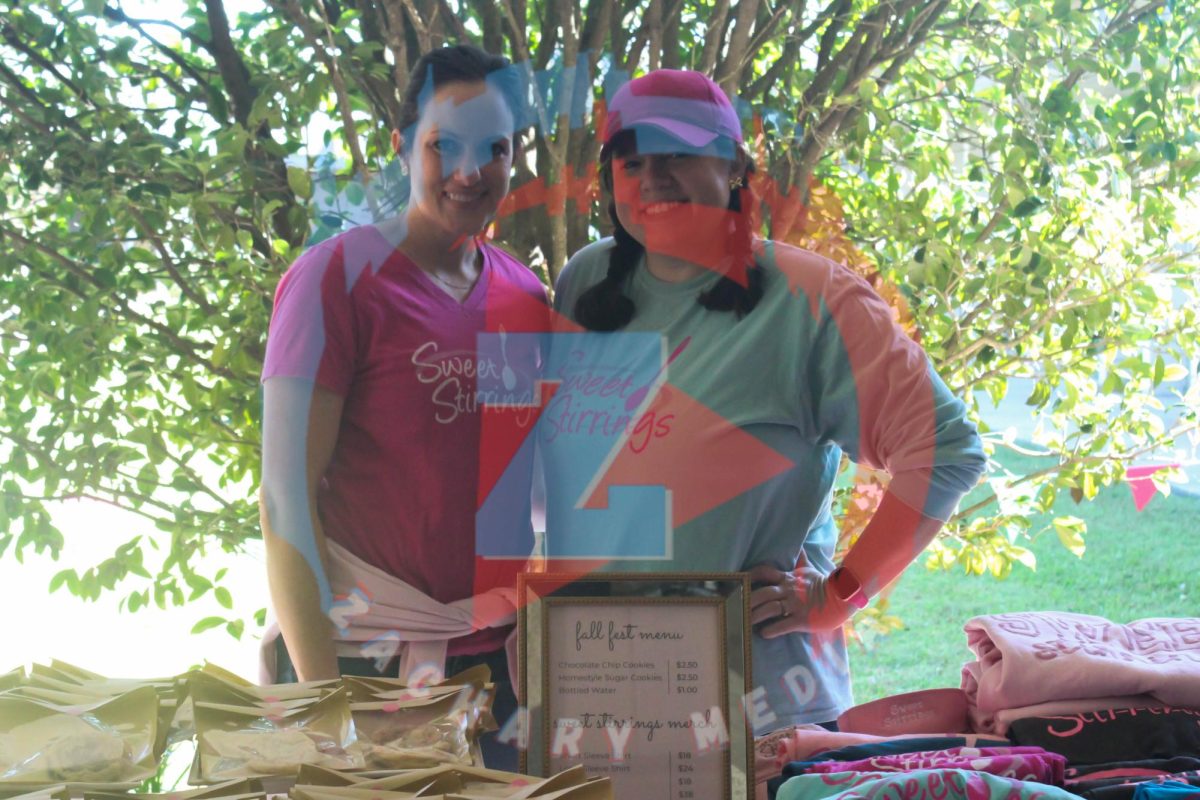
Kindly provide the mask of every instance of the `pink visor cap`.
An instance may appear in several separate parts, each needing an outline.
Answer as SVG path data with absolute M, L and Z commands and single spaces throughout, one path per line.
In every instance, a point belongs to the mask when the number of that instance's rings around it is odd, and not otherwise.
M 652 127 L 691 147 L 704 147 L 721 136 L 738 143 L 743 143 L 740 121 L 729 99 L 719 86 L 703 73 L 683 70 L 659 69 L 624 84 L 616 91 L 608 105 L 608 113 L 603 140 L 605 147 L 622 130 L 643 126 Z

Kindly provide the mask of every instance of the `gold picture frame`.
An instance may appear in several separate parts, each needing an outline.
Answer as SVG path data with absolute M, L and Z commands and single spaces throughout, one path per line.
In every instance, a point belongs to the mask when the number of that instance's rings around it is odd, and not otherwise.
M 521 754 L 521 772 L 544 777 L 580 763 L 592 774 L 610 777 L 617 797 L 650 796 L 664 800 L 742 800 L 753 796 L 753 736 L 742 707 L 752 687 L 749 610 L 750 581 L 746 573 L 529 573 L 519 576 L 520 693 L 526 712 L 526 745 Z

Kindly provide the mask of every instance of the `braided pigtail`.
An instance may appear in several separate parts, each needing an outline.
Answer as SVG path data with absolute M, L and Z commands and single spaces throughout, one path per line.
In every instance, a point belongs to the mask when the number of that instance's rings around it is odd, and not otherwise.
M 712 287 L 698 296 L 697 302 L 707 309 L 717 311 L 733 311 L 740 320 L 752 311 L 763 296 L 765 280 L 765 274 L 762 267 L 755 265 L 748 268 L 746 274 L 746 286 L 727 277 L 723 277 Z
M 615 203 L 609 203 L 609 214 L 614 224 L 613 234 L 615 245 L 609 253 L 609 264 L 605 278 L 582 293 L 576 301 L 574 312 L 576 320 L 588 330 L 608 332 L 618 330 L 629 323 L 636 311 L 633 302 L 624 292 L 624 286 L 643 253 L 643 248 L 621 225 L 616 215 Z
M 731 188 L 728 208 L 732 222 L 728 240 L 729 248 L 723 276 L 711 288 L 697 296 L 697 303 L 709 310 L 734 312 L 739 319 L 750 313 L 762 298 L 766 279 L 764 270 L 754 262 L 753 245 L 756 223 L 756 200 L 748 185 L 755 168 L 747 152 L 745 173 Z M 574 308 L 575 319 L 587 329 L 595 331 L 616 331 L 632 321 L 636 308 L 624 290 L 629 277 L 646 251 L 621 224 L 613 200 L 607 208 L 614 227 L 613 234 L 615 245 L 610 252 L 606 277 L 579 295 Z M 601 152 L 600 179 L 609 196 L 613 190 L 612 161 L 614 155 L 633 151 L 636 141 L 632 131 L 621 131 Z M 729 278 L 730 273 L 740 277 L 744 269 L 744 280 Z
M 738 262 L 745 265 L 745 284 L 727 276 L 735 269 L 730 269 L 709 289 L 698 296 L 697 302 L 708 310 L 721 311 L 733 311 L 740 320 L 754 309 L 763 296 L 765 281 L 765 271 L 755 263 L 753 255 L 753 241 L 756 216 L 748 209 L 743 211 L 744 204 L 754 208 L 756 200 L 749 188 L 737 187 L 732 189 L 728 206 L 733 222 L 729 240 L 731 244 L 730 257 L 731 267 Z M 751 161 L 741 182 L 748 184 L 754 169 Z

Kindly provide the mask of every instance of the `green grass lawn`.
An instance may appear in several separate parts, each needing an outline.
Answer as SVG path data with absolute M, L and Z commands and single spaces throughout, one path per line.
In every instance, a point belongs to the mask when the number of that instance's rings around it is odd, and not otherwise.
M 1128 485 L 1122 484 L 1102 489 L 1095 499 L 1077 505 L 1067 496 L 1060 496 L 1052 515 L 1035 519 L 1031 534 L 1044 527 L 1053 516 L 1071 514 L 1087 521 L 1086 553 L 1081 559 L 1068 552 L 1051 529 L 1028 544 L 1038 558 L 1036 572 L 1016 564 L 1008 579 L 964 575 L 960 566 L 953 572 L 930 572 L 923 556 L 910 567 L 893 591 L 891 611 L 905 622 L 905 629 L 873 641 L 868 650 L 852 645 L 851 662 L 856 703 L 923 688 L 958 687 L 962 663 L 971 660 L 962 625 L 975 615 L 1020 611 L 1058 610 L 1098 615 L 1120 623 L 1144 617 L 1200 616 L 1200 498 L 1177 494 L 1154 497 L 1142 513 L 1135 510 Z M 1005 466 L 1021 474 L 1044 464 L 1024 456 L 1004 455 Z

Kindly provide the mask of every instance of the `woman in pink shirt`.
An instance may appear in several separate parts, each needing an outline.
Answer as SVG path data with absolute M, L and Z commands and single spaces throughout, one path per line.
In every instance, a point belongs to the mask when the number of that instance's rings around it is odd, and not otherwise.
M 537 365 L 537 350 L 515 334 L 544 327 L 545 290 L 529 268 L 480 238 L 508 190 L 521 97 L 520 77 L 507 60 L 466 45 L 431 51 L 415 64 L 391 143 L 410 176 L 411 194 L 400 216 L 383 223 L 361 226 L 310 248 L 289 270 L 278 286 L 264 369 L 263 476 L 260 503 L 272 603 L 287 648 L 278 647 L 275 680 L 315 680 L 348 673 L 397 675 L 398 666 L 452 674 L 475 663 L 488 662 L 498 687 L 496 710 L 501 725 L 514 702 L 501 647 L 512 626 L 495 616 L 461 626 L 452 613 L 472 619 L 468 599 L 513 586 L 523 559 L 485 560 L 479 553 L 532 551 L 527 453 L 494 491 L 506 494 L 479 525 L 482 403 L 529 403 Z M 413 598 L 447 616 L 440 633 L 422 629 L 420 638 L 440 640 L 446 663 L 410 664 L 403 659 L 413 631 L 378 629 L 367 639 L 354 620 L 384 604 L 404 610 Z M 515 766 L 515 753 L 488 754 L 489 766 Z

